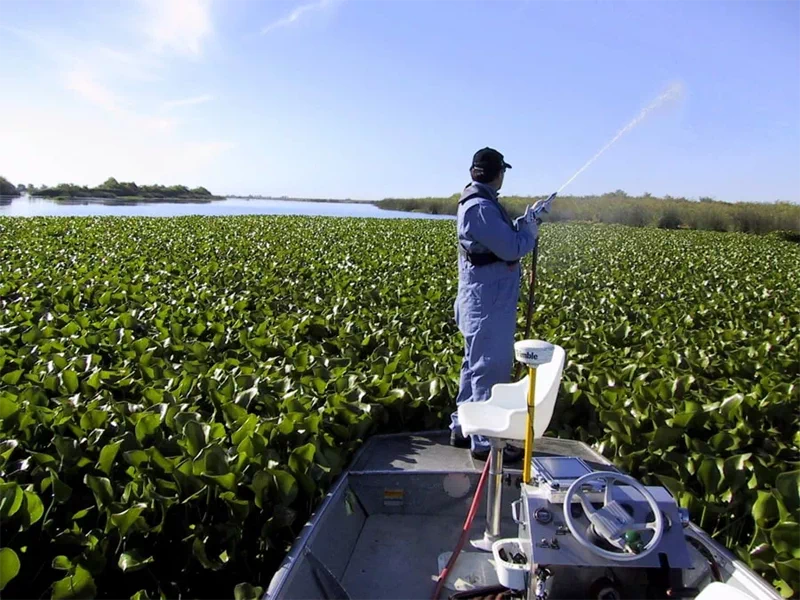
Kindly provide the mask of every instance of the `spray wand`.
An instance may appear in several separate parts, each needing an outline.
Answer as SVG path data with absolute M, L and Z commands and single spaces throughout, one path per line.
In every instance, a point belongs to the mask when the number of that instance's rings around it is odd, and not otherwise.
M 528 339 L 530 331 L 534 304 L 538 255 L 538 248 L 539 240 L 537 236 L 531 258 L 531 271 L 529 285 L 529 294 L 527 308 L 525 331 L 524 339 Z M 556 197 L 559 192 L 553 192 L 546 200 L 536 203 L 533 208 L 534 217 L 537 221 L 537 224 L 541 224 L 540 214 L 549 212 L 552 202 Z M 515 379 L 519 377 L 521 367 L 523 363 L 517 362 L 515 370 Z

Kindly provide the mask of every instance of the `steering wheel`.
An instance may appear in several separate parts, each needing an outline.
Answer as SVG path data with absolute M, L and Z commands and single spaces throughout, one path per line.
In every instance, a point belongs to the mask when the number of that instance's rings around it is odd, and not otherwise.
M 608 471 L 587 473 L 574 481 L 567 491 L 563 506 L 564 519 L 567 526 L 579 544 L 599 556 L 614 561 L 635 561 L 651 553 L 660 543 L 664 530 L 664 519 L 655 499 L 649 491 L 637 480 L 627 475 Z M 617 481 L 635 488 L 646 500 L 655 518 L 652 523 L 635 522 L 633 518 L 618 501 L 613 499 L 612 490 Z M 580 530 L 572 515 L 571 508 L 573 495 L 577 497 L 596 533 L 614 547 L 618 548 L 620 552 L 603 549 L 588 539 L 585 533 Z M 585 484 L 599 480 L 605 481 L 605 491 L 603 507 L 599 509 L 594 508 L 582 489 Z M 628 540 L 626 534 L 642 532 L 647 530 L 653 531 L 653 538 L 640 550 L 635 549 Z

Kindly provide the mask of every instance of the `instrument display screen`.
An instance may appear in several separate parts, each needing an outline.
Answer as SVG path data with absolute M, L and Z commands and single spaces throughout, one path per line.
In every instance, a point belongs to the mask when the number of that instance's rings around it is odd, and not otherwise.
M 557 481 L 561 482 L 574 480 L 584 475 L 593 471 L 584 461 L 576 457 L 537 457 L 533 460 L 535 470 L 544 477 L 547 481 Z

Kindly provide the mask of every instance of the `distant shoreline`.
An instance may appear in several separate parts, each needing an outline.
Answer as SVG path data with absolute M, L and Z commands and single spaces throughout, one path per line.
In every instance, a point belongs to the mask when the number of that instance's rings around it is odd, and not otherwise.
M 162 197 L 128 196 L 105 197 L 91 196 L 52 196 L 28 195 L 29 198 L 51 201 L 62 204 L 94 204 L 117 205 L 152 203 L 208 203 L 225 199 L 225 197 L 217 196 Z
M 127 196 L 53 195 L 27 194 L 0 196 L 3 200 L 11 200 L 25 197 L 56 202 L 66 204 L 91 204 L 122 205 L 136 203 L 209 203 L 231 199 L 251 201 L 259 201 L 263 200 L 283 202 L 327 203 L 373 205 L 379 206 L 384 200 L 364 200 L 350 199 L 316 198 L 275 197 L 267 196 L 215 195 L 195 195 L 175 197 Z
M 27 197 L 34 199 L 44 200 L 67 204 L 92 203 L 112 205 L 117 204 L 146 203 L 207 203 L 231 199 L 251 201 L 259 201 L 263 200 L 283 202 L 331 203 L 346 204 L 374 205 L 380 207 L 383 200 L 368 200 L 325 198 L 308 198 L 257 196 L 225 195 L 194 195 L 175 197 L 127 196 L 62 195 L 26 194 L 0 196 L 3 200 L 9 200 Z
M 224 197 L 230 199 L 253 200 L 266 200 L 283 201 L 306 202 L 333 203 L 375 204 L 381 201 L 367 200 L 343 199 L 337 199 L 303 198 L 298 198 L 282 196 L 283 197 L 261 196 L 252 196 L 228 195 Z

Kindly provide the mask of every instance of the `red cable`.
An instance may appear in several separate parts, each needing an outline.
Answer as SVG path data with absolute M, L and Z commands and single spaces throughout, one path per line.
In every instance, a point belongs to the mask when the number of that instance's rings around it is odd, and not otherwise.
M 477 510 L 480 501 L 480 497 L 487 477 L 491 460 L 488 456 L 483 470 L 466 519 L 463 526 L 461 535 L 454 551 L 445 567 L 439 576 L 437 584 L 431 600 L 437 600 L 452 567 L 455 563 L 466 540 Z

